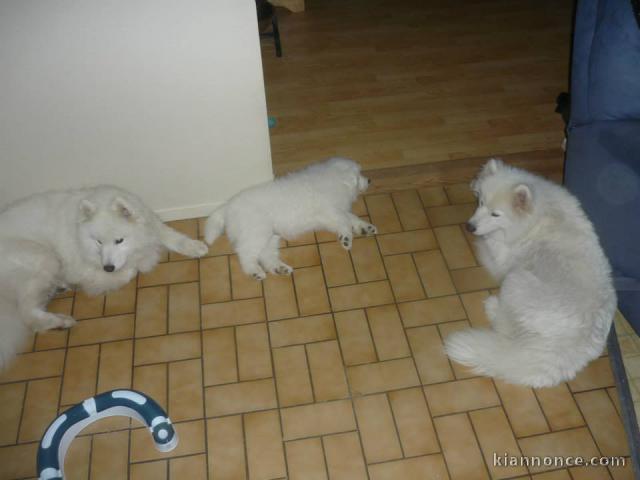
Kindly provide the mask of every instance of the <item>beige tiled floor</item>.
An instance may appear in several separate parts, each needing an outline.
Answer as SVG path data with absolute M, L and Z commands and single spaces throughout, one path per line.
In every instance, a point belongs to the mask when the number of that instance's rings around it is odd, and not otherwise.
M 635 408 L 637 418 L 640 419 L 640 338 L 638 335 L 623 317 L 619 315 L 615 318 L 616 331 L 624 363 Z
M 69 479 L 103 479 L 321 480 L 385 480 L 523 478 L 541 480 L 632 479 L 631 468 L 584 468 L 541 473 L 536 468 L 493 466 L 493 455 L 628 455 L 608 358 L 598 358 L 571 383 L 537 391 L 475 376 L 443 355 L 442 338 L 456 329 L 487 324 L 481 304 L 495 285 L 478 265 L 461 224 L 473 209 L 472 198 L 465 186 L 435 187 L 366 196 L 355 204 L 356 214 L 369 217 L 381 232 L 376 238 L 358 238 L 349 254 L 327 233 L 310 234 L 282 246 L 282 257 L 296 269 L 292 277 L 270 277 L 261 284 L 245 277 L 224 238 L 214 244 L 206 258 L 191 261 L 172 254 L 151 273 L 105 298 L 88 298 L 81 294 L 54 299 L 50 309 L 74 314 L 81 322 L 69 332 L 55 331 L 36 336 L 31 346 L 0 379 L 0 479 L 32 478 L 35 474 L 35 452 L 42 433 L 59 411 L 101 391 L 131 387 L 148 393 L 167 409 L 181 437 L 178 448 L 168 454 L 157 453 L 146 430 L 121 418 L 111 418 L 91 426 L 71 445 L 66 464 Z M 174 226 L 195 237 L 202 229 L 201 221 L 174 222 Z M 639 347 L 632 339 L 622 344 L 626 350 Z

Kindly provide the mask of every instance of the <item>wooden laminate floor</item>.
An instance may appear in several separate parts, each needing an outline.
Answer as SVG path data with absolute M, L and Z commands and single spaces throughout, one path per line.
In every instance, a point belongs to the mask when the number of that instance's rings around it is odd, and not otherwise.
M 558 149 L 563 137 L 563 123 L 554 111 L 556 94 L 567 88 L 572 2 L 552 0 L 469 0 L 454 2 L 427 0 L 307 0 L 305 12 L 293 14 L 283 10 L 279 13 L 284 56 L 276 59 L 271 41 L 263 39 L 263 60 L 269 115 L 276 117 L 277 124 L 271 131 L 274 172 L 282 173 L 330 155 L 349 156 L 361 162 L 366 170 L 424 164 L 476 157 Z

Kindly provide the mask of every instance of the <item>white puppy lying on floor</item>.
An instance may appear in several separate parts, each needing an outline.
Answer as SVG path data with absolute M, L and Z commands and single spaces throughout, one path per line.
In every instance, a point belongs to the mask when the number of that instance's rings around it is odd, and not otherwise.
M 98 295 L 124 286 L 139 272 L 147 272 L 155 266 L 163 250 L 167 249 L 192 257 L 203 256 L 207 251 L 206 245 L 190 238 L 165 225 L 137 196 L 113 186 L 101 186 L 92 188 L 42 193 L 17 201 L 0 212 L 0 370 L 4 368 L 21 347 L 30 329 L 36 331 L 71 327 L 76 321 L 71 317 L 46 311 L 46 305 L 57 288 L 77 287 L 92 295 Z
M 306 232 L 317 230 L 326 230 L 336 233 L 343 247 L 349 251 L 352 244 L 353 232 L 369 235 L 377 233 L 376 227 L 362 220 L 350 212 L 352 204 L 360 193 L 367 189 L 370 180 L 361 175 L 359 166 L 356 162 L 342 158 L 331 158 L 263 184 L 248 188 L 231 198 L 229 202 L 214 211 L 207 220 L 205 230 L 205 241 L 210 244 L 225 230 L 238 255 L 241 266 L 245 273 L 260 281 L 266 277 L 265 271 L 286 276 L 292 272 L 292 268 L 280 260 L 278 249 L 280 237 L 291 239 Z

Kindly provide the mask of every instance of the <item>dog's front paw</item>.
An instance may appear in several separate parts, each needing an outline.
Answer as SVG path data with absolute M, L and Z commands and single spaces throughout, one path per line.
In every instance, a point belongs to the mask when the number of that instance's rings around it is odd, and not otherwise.
M 291 275 L 293 271 L 292 267 L 284 263 L 282 263 L 275 268 L 274 267 L 273 273 L 286 276 Z
M 377 234 L 377 229 L 373 224 L 365 223 L 365 224 L 361 226 L 360 232 L 362 235 L 366 235 L 368 236 Z
M 54 329 L 66 329 L 71 327 L 77 323 L 73 317 L 66 315 L 47 312 L 40 312 L 36 317 L 36 318 L 29 322 L 30 325 L 34 331 L 39 332 Z
M 66 329 L 70 328 L 73 326 L 78 322 L 72 317 L 67 315 L 61 314 L 55 314 L 58 318 L 58 326 L 53 328 Z
M 182 252 L 179 252 L 187 256 L 195 258 L 205 256 L 208 252 L 208 246 L 203 242 L 196 240 L 189 239 L 184 242 Z
M 339 239 L 340 242 L 344 249 L 349 250 L 352 248 L 353 239 L 352 235 L 348 234 L 350 235 L 339 235 L 338 239 Z
M 263 271 L 259 271 L 257 272 L 253 272 L 249 275 L 254 279 L 260 281 L 264 280 L 266 277 L 266 273 Z

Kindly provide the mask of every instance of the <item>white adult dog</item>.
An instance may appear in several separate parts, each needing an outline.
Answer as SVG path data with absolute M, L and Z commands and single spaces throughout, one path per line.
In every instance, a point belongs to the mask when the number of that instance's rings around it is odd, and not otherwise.
M 259 281 L 266 277 L 265 271 L 286 276 L 292 272 L 292 268 L 280 260 L 278 248 L 280 237 L 290 239 L 311 230 L 326 230 L 336 233 L 343 247 L 348 250 L 352 247 L 353 232 L 369 235 L 377 233 L 376 227 L 362 220 L 350 212 L 352 204 L 360 193 L 367 189 L 370 180 L 361 175 L 360 166 L 354 161 L 342 158 L 331 158 L 274 180 L 247 189 L 234 196 L 224 205 L 213 212 L 207 220 L 205 230 L 205 241 L 210 244 L 226 230 L 227 235 L 238 253 L 239 261 L 244 272 Z
M 478 198 L 478 208 L 467 224 L 467 229 L 477 236 L 476 246 L 480 261 L 494 277 L 502 282 L 499 294 L 487 298 L 484 309 L 493 329 L 470 329 L 451 334 L 445 341 L 446 351 L 453 360 L 471 367 L 475 373 L 498 377 L 512 383 L 541 387 L 552 386 L 571 379 L 591 360 L 599 356 L 603 350 L 616 308 L 616 297 L 611 278 L 610 266 L 592 226 L 576 199 L 564 188 L 540 177 L 491 158 L 471 186 Z
M 37 194 L 13 203 L 0 213 L 0 369 L 4 368 L 20 348 L 30 329 L 34 331 L 71 327 L 76 321 L 70 316 L 46 312 L 46 305 L 56 289 L 78 287 L 92 295 L 98 295 L 125 285 L 139 272 L 147 272 L 155 266 L 165 248 L 192 257 L 202 256 L 208 251 L 205 244 L 187 237 L 163 224 L 158 217 L 135 196 L 115 187 L 102 186 L 93 188 Z

